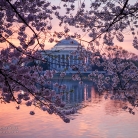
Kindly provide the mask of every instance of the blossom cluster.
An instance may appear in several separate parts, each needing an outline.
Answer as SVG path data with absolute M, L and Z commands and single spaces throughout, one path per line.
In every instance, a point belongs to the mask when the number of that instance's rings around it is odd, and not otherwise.
M 62 94 L 57 94 L 50 86 L 52 85 L 64 92 L 67 86 L 64 84 L 52 83 L 51 81 L 56 71 L 54 70 L 49 70 L 43 71 L 36 61 L 45 62 L 49 62 L 42 57 L 38 49 L 45 50 L 47 41 L 50 43 L 56 42 L 63 37 L 67 38 L 69 37 L 78 39 L 79 41 L 88 43 L 90 52 L 80 47 L 75 51 L 72 52 L 71 55 L 78 56 L 79 64 L 75 64 L 71 66 L 72 70 L 77 70 L 77 74 L 72 75 L 72 80 L 78 80 L 82 85 L 83 83 L 80 71 L 86 71 L 89 69 L 85 62 L 87 58 L 90 58 L 90 67 L 94 64 L 100 67 L 104 67 L 105 75 L 101 74 L 97 71 L 92 72 L 89 76 L 90 80 L 96 83 L 99 91 L 103 91 L 108 90 L 116 93 L 121 91 L 128 101 L 135 105 L 137 92 L 138 70 L 133 60 L 138 58 L 134 55 L 130 56 L 128 52 L 117 47 L 107 47 L 106 52 L 102 55 L 94 48 L 100 45 L 101 39 L 104 45 L 113 46 L 115 37 L 120 42 L 124 41 L 123 31 L 129 29 L 134 37 L 133 46 L 138 50 L 138 43 L 136 29 L 138 26 L 137 22 L 138 2 L 130 5 L 129 0 L 97 0 L 89 1 L 91 6 L 87 7 L 87 1 L 81 2 L 76 6 L 76 0 L 60 0 L 60 4 L 53 3 L 49 0 L 45 1 L 46 0 L 0 0 L 0 44 L 6 44 L 7 48 L 0 50 L 0 86 L 2 90 L 0 99 L 6 102 L 16 101 L 20 105 L 24 100 L 27 106 L 35 105 L 50 114 L 54 113 L 60 116 L 65 122 L 69 122 L 69 119 L 65 116 L 76 111 L 73 109 L 67 111 L 61 112 L 58 107 L 63 107 L 66 105 L 62 100 Z M 62 29 L 58 31 L 52 31 L 55 24 L 54 19 L 56 19 Z M 89 41 L 83 40 L 78 30 L 81 30 L 84 35 L 88 35 L 91 40 Z M 64 71 L 59 74 L 62 79 L 65 77 L 66 73 Z M 31 62 L 35 63 L 33 67 L 27 66 Z M 74 28 L 78 31 L 71 33 L 71 28 Z M 112 97 L 111 99 L 117 99 L 116 94 Z M 34 110 L 29 113 L 34 116 Z M 46 51 L 45 56 L 50 56 Z M 63 15 L 62 9 L 66 11 Z M 127 90 L 132 93 L 123 92 Z M 20 109 L 18 105 L 16 109 Z
M 102 73 L 99 72 L 101 71 L 96 70 L 89 74 L 88 77 L 96 86 L 98 91 L 101 92 L 105 92 L 106 90 L 107 94 L 105 95 L 105 99 L 109 98 L 112 100 L 117 100 L 128 101 L 133 107 L 137 107 L 138 95 L 138 67 L 136 63 L 138 62 L 138 56 L 125 50 L 117 46 L 113 47 L 109 47 L 109 46 L 105 48 L 105 53 L 101 54 L 101 56 L 100 58 L 96 58 L 95 62 L 97 62 L 97 59 L 99 59 L 98 66 L 102 67 L 104 72 Z M 131 110 L 130 113 L 134 114 L 133 110 L 132 112 Z

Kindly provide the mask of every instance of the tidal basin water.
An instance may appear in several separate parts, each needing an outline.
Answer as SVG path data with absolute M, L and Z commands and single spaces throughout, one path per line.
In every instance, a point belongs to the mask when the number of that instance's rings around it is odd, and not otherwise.
M 68 81 L 64 82 L 68 84 L 68 89 L 74 89 L 75 91 L 63 98 L 69 102 L 73 104 L 77 103 L 79 104 L 88 105 L 87 107 L 80 109 L 78 113 L 70 117 L 72 118 L 71 123 L 64 123 L 58 116 L 54 115 L 50 115 L 46 112 L 40 110 L 40 109 L 33 107 L 27 107 L 23 104 L 18 111 L 15 107 L 15 103 L 5 104 L 0 104 L 0 138 L 138 138 L 138 110 L 135 115 L 130 114 L 121 109 L 125 104 L 119 101 L 105 100 L 103 95 L 100 95 L 94 91 L 92 86 L 90 82 L 84 82 L 84 86 L 78 85 L 78 82 L 73 82 L 68 80 Z M 35 115 L 33 116 L 29 115 L 30 110 L 35 110 Z

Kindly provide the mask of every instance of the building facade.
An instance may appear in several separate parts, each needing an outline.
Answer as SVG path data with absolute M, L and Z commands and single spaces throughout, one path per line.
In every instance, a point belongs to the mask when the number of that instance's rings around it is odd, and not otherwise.
M 79 66 L 83 63 L 87 65 L 89 65 L 90 59 L 88 58 L 86 58 L 84 62 L 84 59 L 83 61 L 76 55 L 70 54 L 77 50 L 79 49 L 77 48 L 85 49 L 84 47 L 80 45 L 81 44 L 76 41 L 77 40 L 71 39 L 64 39 L 60 41 L 59 41 L 55 46 L 50 49 L 52 50 L 49 50 L 41 51 L 41 53 L 46 60 L 47 58 L 49 69 L 54 69 L 60 72 L 61 71 L 66 71 L 66 73 L 71 73 L 69 72 L 74 73 L 78 71 L 76 70 L 82 70 Z M 93 69 L 89 69 L 89 73 L 91 70 Z M 74 65 L 74 69 L 73 67 Z

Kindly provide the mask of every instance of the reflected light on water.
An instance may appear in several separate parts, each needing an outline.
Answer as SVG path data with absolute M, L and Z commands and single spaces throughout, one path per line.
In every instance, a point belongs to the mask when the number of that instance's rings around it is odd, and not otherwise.
M 75 92 L 70 94 L 63 98 L 69 102 L 76 103 L 85 103 L 89 105 L 85 108 L 82 108 L 78 113 L 71 117 L 75 119 L 68 124 L 64 123 L 58 116 L 54 115 L 50 115 L 43 111 L 39 109 L 32 106 L 27 108 L 25 105 L 21 105 L 21 107 L 18 111 L 16 108 L 16 103 L 4 104 L 0 104 L 0 116 L 1 120 L 0 127 L 0 138 L 46 138 L 69 138 L 67 137 L 74 138 L 138 138 L 138 113 L 134 116 L 122 110 L 123 102 L 117 101 L 105 100 L 103 95 L 96 93 L 90 83 L 86 81 L 87 87 L 79 86 L 77 82 L 72 82 L 67 81 L 68 89 L 74 88 Z M 29 115 L 30 110 L 35 110 L 35 115 L 33 116 Z M 4 128 L 11 126 L 12 130 L 9 131 L 9 127 L 5 132 Z M 17 132 L 13 132 L 13 131 L 16 126 Z

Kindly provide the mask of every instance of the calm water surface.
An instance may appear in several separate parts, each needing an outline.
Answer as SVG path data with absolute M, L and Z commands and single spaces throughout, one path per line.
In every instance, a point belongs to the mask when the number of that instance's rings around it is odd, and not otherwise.
M 64 123 L 58 116 L 54 115 L 50 115 L 45 112 L 35 108 L 35 114 L 34 116 L 29 115 L 30 110 L 33 110 L 34 108 L 33 106 L 29 108 L 22 104 L 20 111 L 15 108 L 15 103 L 5 104 L 0 104 L 0 138 L 138 138 L 138 112 L 136 112 L 136 115 L 132 115 L 122 110 L 122 106 L 125 104 L 118 101 L 105 100 L 103 96 L 95 92 L 89 82 L 85 82 L 88 86 L 81 86 L 76 82 L 71 82 L 67 81 L 68 85 L 68 89 L 75 89 L 74 93 L 73 93 L 63 98 L 72 103 L 81 103 L 89 105 L 82 109 L 75 115 L 70 118 L 74 119 L 68 124 Z

